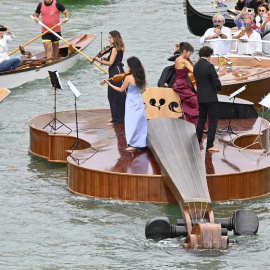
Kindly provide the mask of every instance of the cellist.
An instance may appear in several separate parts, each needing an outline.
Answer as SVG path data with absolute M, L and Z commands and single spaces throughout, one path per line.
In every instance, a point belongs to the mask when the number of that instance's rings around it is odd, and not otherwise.
M 194 52 L 194 48 L 189 43 L 185 42 L 181 42 L 179 45 L 180 56 L 175 59 L 175 64 L 176 76 L 175 81 L 173 85 L 173 90 L 179 94 L 180 100 L 181 102 L 185 120 L 192 123 L 196 126 L 198 121 L 199 111 L 198 102 L 196 93 L 195 89 L 189 86 L 187 77 L 189 72 L 193 72 L 193 65 L 191 64 L 189 59 L 193 52 Z M 208 130 L 208 121 L 203 129 Z
M 108 58 L 98 58 L 98 56 L 93 57 L 93 60 L 105 65 L 109 66 L 109 78 L 111 78 L 115 75 L 124 73 L 122 61 L 125 48 L 124 43 L 120 34 L 118 31 L 115 30 L 110 32 L 108 37 L 110 45 L 110 50 L 107 52 L 110 52 Z M 118 92 L 114 90 L 109 84 L 108 86 L 108 98 L 111 111 L 111 118 L 108 123 L 107 126 L 124 122 L 125 108 L 126 92 Z M 112 81 L 112 84 L 118 87 L 121 87 L 122 81 L 116 83 Z

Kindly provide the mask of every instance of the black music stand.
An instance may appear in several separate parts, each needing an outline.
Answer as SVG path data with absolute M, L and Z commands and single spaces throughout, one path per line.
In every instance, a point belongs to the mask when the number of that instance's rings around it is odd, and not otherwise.
M 85 143 L 79 139 L 78 132 L 78 123 L 77 112 L 77 108 L 76 101 L 77 99 L 81 94 L 77 89 L 72 83 L 73 82 L 69 81 L 67 83 L 68 86 L 71 90 L 72 91 L 75 98 L 75 104 L 74 102 L 75 107 L 76 123 L 76 139 L 75 143 L 71 146 L 70 146 L 68 150 L 72 150 L 71 154 L 70 155 L 72 154 L 74 150 L 75 150 L 79 147 L 83 147 L 90 148 L 96 151 L 97 153 L 97 149 L 92 148 L 89 144 Z
M 57 130 L 63 126 L 64 126 L 70 130 L 69 135 L 72 131 L 72 130 L 56 117 L 56 89 L 62 89 L 62 85 L 61 82 L 60 77 L 57 71 L 48 71 L 52 86 L 54 87 L 55 93 L 54 92 L 55 96 L 54 102 L 55 100 L 54 107 L 54 118 L 46 125 L 42 128 L 44 129 L 48 126 L 52 127 L 51 128 L 50 132 L 51 134 L 52 130 L 56 131 Z M 57 127 L 56 124 L 57 122 L 61 124 Z
M 253 143 L 245 147 L 240 149 L 239 151 L 245 150 L 246 149 L 256 144 L 259 144 L 262 150 L 263 148 L 266 153 L 267 151 L 263 146 L 262 143 L 261 135 L 264 135 L 261 133 L 262 125 L 262 121 L 264 113 L 264 109 L 265 107 L 269 109 L 268 110 L 270 109 L 270 93 L 258 104 L 262 105 L 263 110 L 261 120 L 260 127 L 258 135 L 255 139 Z M 270 153 L 268 151 L 267 155 Z
M 238 136 L 232 129 L 231 125 L 232 115 L 231 113 L 229 120 L 229 122 L 227 126 L 219 130 L 218 133 L 219 135 L 221 132 L 225 132 L 229 133 L 229 134 L 231 138 L 231 134 L 235 134 L 234 135 Z M 241 93 L 246 89 L 246 85 L 242 87 L 234 92 L 229 96 L 229 100 L 231 100 L 233 98 L 232 108 L 231 110 L 233 114 L 234 112 L 234 106 L 235 98 L 237 95 Z

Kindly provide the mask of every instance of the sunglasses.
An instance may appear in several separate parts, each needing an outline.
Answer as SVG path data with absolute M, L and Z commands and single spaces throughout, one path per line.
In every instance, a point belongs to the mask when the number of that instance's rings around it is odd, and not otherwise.
M 220 23 L 222 21 L 220 20 L 214 20 L 214 23 Z
M 251 24 L 249 23 L 244 23 L 244 26 L 251 26 Z

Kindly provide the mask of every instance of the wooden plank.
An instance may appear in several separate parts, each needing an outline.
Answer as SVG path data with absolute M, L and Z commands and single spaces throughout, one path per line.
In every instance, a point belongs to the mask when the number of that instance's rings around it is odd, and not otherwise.
M 0 103 L 2 101 L 11 93 L 10 90 L 9 90 L 5 88 L 0 88 Z

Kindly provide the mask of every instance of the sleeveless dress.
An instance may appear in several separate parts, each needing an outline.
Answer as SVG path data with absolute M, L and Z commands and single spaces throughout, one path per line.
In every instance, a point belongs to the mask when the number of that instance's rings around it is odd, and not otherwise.
M 198 121 L 199 111 L 197 96 L 193 91 L 191 87 L 188 84 L 187 75 L 189 71 L 187 67 L 183 69 L 176 69 L 176 78 L 172 88 L 173 88 L 173 90 L 179 94 L 182 105 L 182 110 L 183 108 L 185 120 L 192 123 L 196 126 Z
M 121 93 L 108 86 L 108 98 L 111 111 L 112 121 L 110 122 L 115 124 L 124 122 L 125 108 L 126 93 L 125 91 Z M 109 67 L 109 78 L 111 78 L 115 75 L 124 73 L 122 61 L 123 57 L 123 52 L 121 51 L 117 51 L 117 53 L 116 58 L 112 66 Z M 121 87 L 121 86 L 123 82 L 121 81 L 117 83 L 111 81 L 111 85 L 112 84 L 116 86 Z M 110 60 L 111 54 L 110 54 L 108 58 L 108 60 Z
M 127 144 L 128 146 L 135 147 L 139 148 L 146 147 L 147 125 L 147 120 L 145 111 L 144 104 L 141 93 L 141 89 L 137 86 L 130 84 L 128 88 L 128 92 L 126 100 L 125 124 L 125 133 Z

